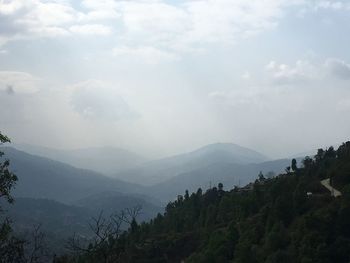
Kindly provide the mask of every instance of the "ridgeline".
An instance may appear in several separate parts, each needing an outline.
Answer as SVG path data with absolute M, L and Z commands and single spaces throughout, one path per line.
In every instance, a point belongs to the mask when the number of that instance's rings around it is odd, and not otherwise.
M 127 213 L 117 217 L 121 221 L 130 223 L 130 230 L 122 232 L 110 225 L 115 231 L 107 231 L 105 236 L 98 236 L 85 247 L 74 246 L 78 240 L 72 240 L 71 245 L 74 254 L 56 258 L 55 263 L 64 262 L 184 262 L 235 262 L 239 263 L 268 262 L 282 262 L 286 263 L 299 262 L 307 263 L 316 262 L 350 262 L 350 142 L 346 142 L 336 150 L 331 147 L 326 150 L 319 149 L 314 158 L 306 157 L 300 165 L 294 160 L 285 173 L 273 178 L 266 178 L 261 173 L 255 182 L 242 188 L 237 187 L 227 192 L 221 184 L 204 192 L 200 189 L 190 195 L 187 190 L 184 195 L 169 203 L 164 214 L 160 214 L 150 222 L 138 224 L 135 219 L 137 213 Z M 342 192 L 341 196 L 333 197 L 330 191 L 322 185 L 321 181 L 329 178 L 331 186 Z

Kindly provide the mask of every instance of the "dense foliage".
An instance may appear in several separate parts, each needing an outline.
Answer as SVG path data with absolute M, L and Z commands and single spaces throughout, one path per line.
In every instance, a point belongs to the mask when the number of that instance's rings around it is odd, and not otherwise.
M 0 263 L 7 262 L 23 262 L 24 257 L 23 253 L 23 241 L 18 239 L 13 235 L 13 231 L 11 226 L 10 221 L 6 216 L 1 206 L 0 207 Z M 0 151 L 0 201 L 5 202 L 12 203 L 13 199 L 11 195 L 11 191 L 17 181 L 17 177 L 9 169 L 9 160 L 3 158 L 4 153 Z M 10 138 L 0 133 L 0 145 L 5 143 L 10 142 Z
M 0 263 L 36 263 L 49 262 L 52 257 L 48 255 L 46 247 L 44 243 L 44 235 L 41 231 L 41 225 L 34 225 L 30 235 L 29 239 L 18 236 L 7 213 L 7 207 L 15 201 L 12 196 L 12 192 L 17 182 L 18 178 L 10 169 L 10 161 L 6 158 L 4 158 L 4 153 L 0 150 Z M 9 143 L 11 140 L 0 132 L 0 146 L 5 143 Z
M 137 224 L 134 219 L 128 231 L 105 239 L 97 245 L 91 244 L 85 249 L 72 256 L 66 256 L 56 260 L 59 262 L 220 262 L 304 262 L 350 262 L 350 142 L 346 142 L 335 151 L 332 147 L 326 150 L 319 149 L 315 158 L 306 157 L 300 166 L 294 160 L 285 173 L 274 178 L 265 178 L 261 173 L 255 182 L 243 188 L 237 188 L 224 192 L 222 183 L 204 193 L 201 189 L 191 195 L 187 192 L 175 201 L 168 204 L 164 215 L 160 214 L 148 223 Z M 326 178 L 331 178 L 331 182 L 344 194 L 336 198 L 319 182 Z

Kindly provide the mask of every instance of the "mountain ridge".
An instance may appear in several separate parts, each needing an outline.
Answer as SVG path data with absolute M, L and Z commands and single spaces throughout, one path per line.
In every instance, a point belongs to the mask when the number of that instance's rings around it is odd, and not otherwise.
M 47 147 L 24 144 L 14 144 L 13 147 L 24 152 L 35 155 L 48 158 L 71 165 L 77 168 L 90 170 L 107 175 L 115 173 L 117 171 L 121 171 L 129 168 L 133 166 L 147 161 L 148 159 L 138 154 L 122 148 L 106 146 L 104 147 L 94 147 L 71 149 L 63 150 L 65 149 L 56 149 Z
M 111 190 L 112 191 L 128 192 L 129 194 L 143 192 L 143 187 L 139 185 L 130 183 L 117 179 L 108 177 L 90 170 L 76 168 L 68 164 L 57 161 L 47 158 L 29 154 L 11 147 L 1 147 L 1 150 L 6 153 L 4 157 L 11 160 L 11 169 L 21 179 L 14 190 L 14 195 L 19 197 L 42 198 L 46 198 L 56 200 L 65 203 L 70 203 L 74 201 L 98 192 Z
M 116 174 L 114 177 L 121 179 L 126 179 L 130 182 L 139 182 L 146 186 L 148 186 L 160 183 L 178 175 L 207 166 L 214 163 L 220 163 L 224 162 L 242 164 L 257 163 L 270 160 L 269 158 L 253 150 L 231 143 L 217 143 L 206 145 L 193 151 L 168 157 L 147 162 L 136 167 Z

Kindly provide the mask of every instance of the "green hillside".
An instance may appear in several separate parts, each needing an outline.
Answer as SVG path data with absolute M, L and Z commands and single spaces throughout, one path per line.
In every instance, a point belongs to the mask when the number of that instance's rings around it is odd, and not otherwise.
M 92 243 L 84 252 L 74 256 L 66 256 L 56 260 L 58 262 L 238 262 L 242 263 L 261 262 L 311 262 L 350 262 L 350 142 L 346 142 L 335 151 L 332 147 L 326 150 L 319 150 L 315 158 L 305 158 L 302 165 L 294 163 L 286 169 L 286 173 L 273 178 L 266 178 L 261 174 L 255 182 L 243 188 L 237 188 L 226 191 L 221 184 L 203 193 L 201 189 L 191 194 L 186 193 L 167 205 L 165 214 L 156 216 L 150 223 L 137 224 L 134 219 L 130 221 L 130 228 L 127 232 L 114 234 L 109 238 Z M 320 184 L 320 180 L 331 178 L 331 184 L 343 194 L 339 197 L 333 197 L 330 191 Z

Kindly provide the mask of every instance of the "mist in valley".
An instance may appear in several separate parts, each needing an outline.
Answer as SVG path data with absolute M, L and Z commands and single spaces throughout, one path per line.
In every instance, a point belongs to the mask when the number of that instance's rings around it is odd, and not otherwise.
M 0 263 L 21 262 L 99 262 L 349 262 L 350 236 L 348 230 L 350 219 L 349 187 L 350 81 L 350 4 L 345 0 L 334 1 L 272 0 L 261 1 L 221 0 L 142 0 L 128 1 L 106 0 L 0 0 Z

